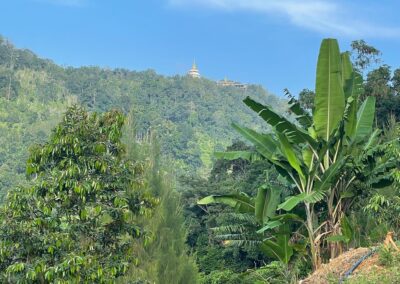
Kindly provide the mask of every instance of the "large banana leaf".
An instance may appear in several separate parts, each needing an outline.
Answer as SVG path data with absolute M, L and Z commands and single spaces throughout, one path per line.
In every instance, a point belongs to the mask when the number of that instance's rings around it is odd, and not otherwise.
M 289 232 L 290 232 L 288 224 L 280 227 L 281 229 L 277 234 L 274 240 L 270 239 L 264 240 L 260 247 L 261 251 L 268 256 L 272 258 L 275 258 L 286 264 L 289 262 L 293 254 L 293 248 L 289 244 L 290 236 Z
M 350 59 L 349 52 L 345 52 L 341 54 L 341 83 L 344 89 L 344 91 L 346 99 L 351 96 L 351 92 L 353 73 L 353 67 Z
M 275 162 L 274 164 L 277 171 L 287 182 L 292 183 L 294 182 L 298 184 L 300 181 L 296 175 L 296 171 L 288 164 L 287 164 L 282 161 L 278 162 Z
M 371 135 L 369 137 L 367 141 L 364 145 L 363 147 L 363 151 L 367 152 L 368 151 L 373 148 L 373 147 L 377 145 L 379 138 L 380 133 L 381 135 L 381 130 L 379 129 L 375 129 Z
M 313 155 L 312 151 L 308 148 L 304 148 L 303 150 L 302 148 L 302 156 L 304 164 L 307 168 L 309 173 L 312 168 L 313 162 Z
M 354 136 L 354 141 L 358 141 L 363 139 L 372 132 L 373 123 L 375 112 L 375 97 L 367 97 L 367 98 L 363 103 L 358 111 L 357 116 L 357 121 Z
M 355 132 L 357 120 L 357 114 L 358 98 L 353 97 L 355 96 L 351 96 L 347 99 L 346 104 L 346 108 L 344 116 L 345 120 L 345 133 L 347 137 L 353 137 Z
M 280 214 L 273 217 L 260 229 L 256 232 L 260 234 L 266 231 L 280 226 L 288 222 L 294 222 L 292 221 L 299 222 L 303 222 L 303 219 L 299 216 L 295 214 L 291 213 L 286 213 L 288 214 Z
M 306 193 L 302 193 L 297 195 L 288 197 L 285 201 L 278 206 L 278 210 L 280 210 L 282 209 L 286 211 L 290 211 L 296 206 L 300 203 L 303 202 L 306 196 Z
M 362 84 L 363 82 L 362 77 L 358 72 L 353 72 L 352 77 L 350 81 L 350 86 L 347 87 L 348 97 L 347 104 L 346 109 L 347 107 L 346 119 L 345 130 L 347 137 L 353 137 L 356 129 L 357 119 L 358 101 L 360 96 L 362 92 Z
M 278 210 L 282 209 L 286 211 L 290 211 L 296 206 L 300 203 L 316 203 L 320 201 L 324 198 L 325 194 L 324 192 L 316 190 L 309 192 L 308 193 L 304 192 L 297 195 L 288 197 L 285 202 L 284 202 L 278 206 Z
M 348 158 L 344 157 L 340 157 L 327 169 L 321 177 L 320 180 L 315 183 L 314 187 L 314 191 L 318 192 L 323 193 L 332 185 L 332 183 L 337 176 L 341 171 L 342 168 L 345 164 Z
M 211 195 L 204 198 L 198 201 L 197 204 L 201 205 L 218 204 L 224 204 L 229 206 L 233 208 L 237 211 L 241 213 L 254 213 L 255 211 L 254 201 L 251 198 L 244 194 L 231 194 L 229 195 Z
M 257 113 L 261 117 L 270 125 L 275 128 L 276 132 L 285 133 L 287 136 L 290 142 L 298 144 L 303 143 L 309 143 L 312 147 L 316 147 L 316 143 L 314 139 L 305 131 L 299 128 L 285 118 L 276 113 L 267 106 L 265 106 L 255 101 L 248 97 L 244 101 L 244 103 Z
M 279 139 L 282 153 L 284 154 L 289 163 L 296 171 L 300 177 L 303 184 L 305 183 L 305 177 L 303 172 L 301 168 L 301 163 L 296 154 L 294 150 L 294 146 L 290 144 L 290 143 L 285 134 L 283 133 L 279 133 L 278 131 L 277 135 Z
M 262 224 L 266 222 L 275 215 L 275 212 L 279 203 L 280 203 L 280 198 L 282 190 L 275 186 L 263 186 L 258 189 L 257 197 L 255 201 L 255 214 L 258 221 Z
M 238 125 L 234 123 L 232 126 L 237 131 L 244 137 L 251 142 L 264 157 L 270 160 L 274 160 L 274 156 L 277 146 L 274 140 L 271 135 L 265 134 L 261 134 L 251 129 L 244 127 Z
M 312 124 L 313 123 L 312 118 L 309 112 L 303 109 L 300 104 L 299 101 L 292 97 L 288 103 L 289 105 L 289 109 L 295 116 L 296 114 L 296 120 L 306 129 L 308 129 Z
M 275 221 L 270 221 L 265 224 L 264 227 L 263 227 L 256 232 L 259 234 L 261 234 L 268 230 L 270 230 L 280 226 L 284 224 L 279 220 L 273 220 Z
M 313 116 L 315 128 L 318 135 L 327 141 L 332 133 L 338 125 L 343 116 L 345 105 L 345 98 L 342 84 L 341 83 L 341 58 L 338 44 L 336 39 L 324 39 L 322 42 L 318 59 L 316 82 L 316 90 L 314 116 Z
M 275 216 L 271 218 L 271 222 L 272 221 L 278 220 L 284 223 L 290 221 L 304 222 L 303 221 L 303 220 L 299 215 L 292 213 L 288 213 L 284 214 L 280 214 Z
M 342 233 L 346 238 L 346 243 L 347 243 L 354 239 L 354 230 L 350 223 L 350 222 L 346 216 L 344 215 L 341 220 L 341 225 Z
M 236 124 L 233 124 L 233 127 L 243 136 L 251 142 L 252 142 L 258 152 L 267 159 L 273 164 L 275 165 L 279 173 L 290 180 L 293 181 L 292 177 L 297 178 L 298 177 L 293 177 L 292 172 L 295 173 L 295 171 L 286 160 L 281 160 L 277 155 L 277 146 L 276 142 L 272 136 L 267 134 L 260 134 L 255 131 L 245 127 L 240 126 Z

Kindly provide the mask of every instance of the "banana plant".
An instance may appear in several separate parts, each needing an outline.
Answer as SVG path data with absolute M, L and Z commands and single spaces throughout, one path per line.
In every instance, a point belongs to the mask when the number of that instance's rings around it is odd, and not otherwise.
M 347 217 L 345 216 L 343 216 L 341 220 L 341 225 L 342 233 L 338 235 L 333 235 L 329 237 L 326 238 L 328 242 L 342 242 L 346 244 L 347 244 L 354 239 L 354 232 L 353 228 L 350 223 Z
M 281 194 L 282 190 L 276 186 L 264 186 L 259 187 L 256 198 L 254 198 L 242 193 L 223 195 L 214 195 L 208 196 L 198 201 L 198 205 L 224 204 L 234 209 L 237 213 L 248 214 L 254 217 L 259 228 L 256 232 L 256 239 L 251 241 L 259 246 L 260 251 L 269 257 L 274 258 L 286 264 L 288 264 L 293 254 L 293 248 L 289 242 L 291 235 L 290 226 L 290 222 L 295 221 L 303 222 L 301 218 L 294 214 L 286 214 L 276 215 L 277 206 L 281 201 Z M 272 234 L 265 235 L 265 231 L 272 231 Z M 243 236 L 238 237 L 243 238 Z
M 302 109 L 298 101 L 293 98 L 289 101 L 289 110 L 296 117 L 294 123 L 267 106 L 259 103 L 248 97 L 244 100 L 245 104 L 258 114 L 273 130 L 269 133 L 260 133 L 234 123 L 233 128 L 254 145 L 257 153 L 241 152 L 225 152 L 225 158 L 252 158 L 260 156 L 273 164 L 279 173 L 296 189 L 297 193 L 278 205 L 275 209 L 289 212 L 299 206 L 305 210 L 305 222 L 312 259 L 313 268 L 317 269 L 321 263 L 321 250 L 324 240 L 328 237 L 341 234 L 341 220 L 351 204 L 354 197 L 351 193 L 352 186 L 361 176 L 357 169 L 366 168 L 365 163 L 371 163 L 371 159 L 361 159 L 377 146 L 379 138 L 378 133 L 372 131 L 375 111 L 375 98 L 369 96 L 360 104 L 360 97 L 362 93 L 362 76 L 353 69 L 348 53 L 340 53 L 338 43 L 335 39 L 323 39 L 317 62 L 315 107 L 312 114 Z M 331 258 L 338 254 L 339 242 L 330 244 Z M 393 161 L 383 161 L 381 168 L 387 171 L 394 167 Z M 378 184 L 385 173 L 371 171 Z M 316 202 L 326 211 L 322 214 L 314 209 Z

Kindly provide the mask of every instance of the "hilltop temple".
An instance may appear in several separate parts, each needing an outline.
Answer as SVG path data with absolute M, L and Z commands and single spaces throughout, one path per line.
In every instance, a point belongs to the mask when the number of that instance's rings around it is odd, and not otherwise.
M 200 74 L 195 61 L 194 60 L 192 67 L 188 72 L 187 75 L 193 78 L 200 78 Z
M 221 87 L 233 87 L 243 89 L 247 89 L 247 84 L 235 81 L 229 80 L 226 76 L 223 80 L 217 81 L 217 85 Z M 193 63 L 192 68 L 188 71 L 187 76 L 191 77 L 192 78 L 199 78 L 201 77 L 197 66 L 195 61 L 193 61 Z
M 218 85 L 222 87 L 234 87 L 242 89 L 246 89 L 247 88 L 247 84 L 226 79 L 228 78 L 226 77 L 225 76 L 224 80 L 221 80 L 217 82 Z

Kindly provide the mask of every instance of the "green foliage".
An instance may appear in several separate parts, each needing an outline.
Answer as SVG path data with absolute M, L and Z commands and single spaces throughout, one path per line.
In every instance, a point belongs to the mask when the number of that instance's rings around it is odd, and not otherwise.
M 97 67 L 67 68 L 58 66 L 48 60 L 40 59 L 30 51 L 16 49 L 3 38 L 0 43 L 0 145 L 0 196 L 19 184 L 25 184 L 24 169 L 28 153 L 27 148 L 34 143 L 43 143 L 48 138 L 49 130 L 59 122 L 66 107 L 76 102 L 90 110 L 104 112 L 111 108 L 119 108 L 126 114 L 132 112 L 136 119 L 133 126 L 139 139 L 154 132 L 158 134 L 163 155 L 167 157 L 173 164 L 172 168 L 181 174 L 198 174 L 205 178 L 209 173 L 214 160 L 213 153 L 225 149 L 237 135 L 228 129 L 232 121 L 243 121 L 255 127 L 258 118 L 244 106 L 237 108 L 236 102 L 243 99 L 247 94 L 268 102 L 284 112 L 284 107 L 280 99 L 268 93 L 259 86 L 251 85 L 245 90 L 231 87 L 221 87 L 215 82 L 205 79 L 198 80 L 185 76 L 166 77 L 158 75 L 153 71 L 136 72 L 123 69 L 105 69 Z M 12 88 L 9 97 L 9 84 Z M 230 111 L 236 107 L 236 112 Z
M 389 123 L 392 116 L 399 120 L 400 116 L 400 98 L 398 95 L 399 77 L 400 71 L 398 68 L 392 73 L 390 66 L 386 65 L 382 65 L 375 69 L 370 71 L 367 75 L 366 81 L 364 85 L 365 92 L 365 96 L 373 96 L 377 98 L 377 108 L 376 119 L 379 126 L 384 126 Z
M 297 283 L 296 279 L 296 275 L 290 271 L 286 265 L 281 262 L 276 261 L 272 261 L 272 262 L 257 269 L 247 271 L 243 276 L 243 279 L 241 283 L 252 284 L 260 284 L 264 283 L 273 284 L 278 284 Z M 296 268 L 292 267 L 292 272 L 295 272 Z
M 394 159 L 399 160 L 398 133 L 373 131 L 373 120 L 380 126 L 400 117 L 400 70 L 384 65 L 367 73 L 364 85 L 361 75 L 353 70 L 348 53 L 340 54 L 336 41 L 328 39 L 322 43 L 317 70 L 316 92 L 304 89 L 297 100 L 289 95 L 288 107 L 260 87 L 251 85 L 245 90 L 220 87 L 213 81 L 178 76 L 168 77 L 158 76 L 154 71 L 134 72 L 122 69 L 111 70 L 94 67 L 64 68 L 39 58 L 27 50 L 18 50 L 0 36 L 0 198 L 10 190 L 10 194 L 1 212 L 0 261 L 3 282 L 35 282 L 73 281 L 135 283 L 197 283 L 197 272 L 194 257 L 202 274 L 201 283 L 296 283 L 298 273 L 306 274 L 310 267 L 306 248 L 312 249 L 314 243 L 322 247 L 321 255 L 327 255 L 327 249 L 360 245 L 367 246 L 380 241 L 388 229 L 398 231 L 400 206 L 398 184 L 399 176 Z M 74 114 L 79 124 L 62 121 L 47 143 L 50 131 L 60 120 L 65 107 L 78 102 L 92 111 L 107 111 L 112 105 L 136 118 L 126 127 L 130 135 L 125 141 L 129 144 L 127 156 L 120 141 L 122 117 L 117 111 L 102 115 Z M 362 73 L 379 60 L 380 52 L 362 41 L 352 42 L 354 66 Z M 159 140 L 160 150 L 170 169 L 179 174 L 186 174 L 178 184 L 154 155 L 152 140 Z M 237 142 L 224 153 L 220 152 L 237 136 L 228 129 L 232 121 L 236 130 L 254 144 L 254 149 Z M 368 276 L 363 281 L 391 283 L 388 276 Z M 28 166 L 29 181 L 25 179 L 29 145 L 44 144 L 32 148 Z M 389 265 L 390 278 L 399 279 L 396 265 Z M 244 100 L 246 106 L 236 104 L 247 95 L 251 97 Z M 398 263 L 388 254 L 386 263 Z M 259 125 L 260 120 L 254 111 L 269 125 Z M 158 199 L 159 207 L 148 215 Z M 314 231 L 314 240 L 305 237 Z M 192 251 L 188 255 L 185 239 Z M 306 263 L 301 269 L 297 262 Z
M 269 106 L 265 106 L 249 98 L 243 101 L 272 127 L 272 133 L 262 134 L 251 129 L 234 124 L 234 128 L 254 145 L 257 152 L 274 165 L 281 176 L 296 189 L 297 194 L 290 196 L 276 208 L 271 206 L 270 211 L 280 210 L 291 211 L 302 204 L 305 217 L 304 223 L 314 268 L 317 268 L 321 261 L 322 239 L 329 237 L 331 241 L 339 241 L 339 236 L 346 242 L 350 241 L 353 233 L 346 217 L 355 195 L 351 192 L 356 189 L 357 181 L 368 183 L 369 187 L 380 187 L 390 185 L 393 181 L 389 174 L 396 165 L 393 157 L 382 158 L 381 149 L 387 145 L 378 145 L 377 132 L 371 135 L 375 109 L 375 97 L 369 97 L 358 107 L 362 81 L 360 74 L 354 71 L 347 53 L 340 54 L 337 41 L 332 39 L 324 39 L 321 45 L 317 68 L 315 104 L 312 119 L 295 99 L 291 97 L 289 109 L 295 114 L 296 124 L 280 115 Z M 276 248 L 268 253 L 274 254 L 287 264 L 287 253 L 280 253 L 279 248 L 284 250 L 285 246 L 278 241 L 270 244 L 270 248 Z M 266 225 L 266 229 L 278 228 L 286 224 L 280 220 Z M 331 257 L 335 257 L 338 250 L 338 244 L 330 246 Z
M 229 270 L 225 270 L 217 271 L 219 270 L 215 271 L 214 271 L 207 275 L 203 276 L 200 283 L 205 284 L 234 284 L 243 283 L 241 279 L 240 274 L 234 273 L 233 271 Z
M 58 102 L 49 102 L 45 109 L 41 103 L 28 97 L 26 98 L 21 98 L 16 101 L 8 101 L 4 98 L 0 98 L 0 144 L 2 145 L 0 149 L 0 203 L 9 189 L 13 188 L 17 185 L 27 185 L 25 174 L 26 161 L 28 157 L 28 149 L 32 144 L 45 142 L 47 138 L 51 128 L 53 128 L 60 119 L 60 114 L 63 110 L 64 106 Z
M 137 215 L 147 215 L 155 204 L 155 199 L 145 191 L 142 165 L 132 160 L 124 160 L 124 147 L 120 140 L 122 133 L 121 129 L 124 122 L 124 116 L 117 111 L 107 112 L 102 115 L 90 114 L 78 107 L 73 107 L 68 110 L 60 124 L 54 129 L 48 143 L 32 147 L 27 164 L 27 175 L 33 179 L 31 187 L 18 188 L 9 192 L 5 205 L 1 208 L 0 267 L 2 282 L 88 282 L 107 283 L 126 273 L 129 264 L 138 262 L 132 244 L 139 238 L 147 238 L 145 233 L 136 221 Z
M 393 218 L 400 214 L 400 202 L 399 169 L 398 167 L 393 171 L 384 173 L 394 180 L 394 183 L 390 186 L 383 184 L 383 186 L 375 190 L 370 191 L 369 194 L 364 196 L 360 205 L 360 210 L 374 219 L 378 223 L 385 226 L 385 231 L 399 231 L 400 227 L 400 223 L 399 218 Z M 397 137 L 399 137 L 399 127 L 397 122 L 392 119 L 390 123 L 382 134 L 382 139 L 386 142 L 384 147 L 380 149 L 382 159 L 386 159 L 393 158 L 398 160 L 400 156 L 400 146 Z
M 344 90 L 341 80 L 341 58 L 338 44 L 336 40 L 325 39 L 321 44 L 318 60 L 316 82 L 316 94 L 314 104 L 315 106 L 313 114 L 314 124 L 315 129 L 318 135 L 328 141 L 330 136 L 337 127 L 340 121 L 345 108 Z
M 227 205 L 242 213 L 254 213 L 255 209 L 254 200 L 253 200 L 244 193 L 238 193 L 240 194 L 224 195 L 211 195 L 204 198 L 198 201 L 197 205 L 207 205 L 215 203 L 219 203 Z
M 200 283 L 209 284 L 218 284 L 222 283 L 237 284 L 278 284 L 297 283 L 297 275 L 294 273 L 297 271 L 295 267 L 292 267 L 290 272 L 288 267 L 282 263 L 277 261 L 272 261 L 271 263 L 255 269 L 250 269 L 244 272 L 240 273 L 236 273 L 230 270 L 224 270 L 214 271 L 207 275 L 203 275 Z
M 379 263 L 384 266 L 389 266 L 398 265 L 400 260 L 400 254 L 396 252 L 389 248 L 383 246 L 379 249 L 378 253 L 379 257 Z
M 312 111 L 312 110 L 314 107 L 314 103 L 315 93 L 311 90 L 307 89 L 303 89 L 299 94 L 299 102 L 302 108 Z
M 219 159 L 215 163 L 208 181 L 194 177 L 182 178 L 180 183 L 185 215 L 189 230 L 188 235 L 188 243 L 195 252 L 199 270 L 203 273 L 208 274 L 215 270 L 230 270 L 236 273 L 240 273 L 250 268 L 258 267 L 270 260 L 256 247 L 259 240 L 254 238 L 255 233 L 258 228 L 253 209 L 253 214 L 238 214 L 233 207 L 220 205 L 206 206 L 196 204 L 199 199 L 210 194 L 215 196 L 236 195 L 239 191 L 251 196 L 255 196 L 258 189 L 268 178 L 275 179 L 277 174 L 266 161 L 257 160 L 252 163 L 242 159 L 236 160 L 229 160 Z M 232 146 L 228 147 L 228 151 L 253 151 L 242 142 L 235 142 Z M 243 233 L 247 236 L 247 240 L 243 239 Z
M 343 216 L 340 223 L 342 232 L 342 234 L 338 235 L 333 235 L 325 239 L 329 242 L 343 242 L 347 244 L 354 239 L 354 231 L 351 224 L 346 216 Z
M 275 216 L 275 210 L 280 202 L 281 196 L 281 190 L 278 186 L 273 186 L 269 187 L 264 185 L 264 186 L 260 187 L 257 194 L 255 201 L 255 215 L 257 219 L 261 224 L 265 224 L 269 219 Z
M 381 52 L 379 50 L 372 46 L 367 44 L 364 40 L 357 40 L 351 42 L 352 53 L 354 65 L 357 70 L 362 72 L 372 65 L 372 64 L 376 64 L 380 62 L 381 61 L 380 56 L 381 56 Z
M 137 246 L 140 250 L 138 257 L 141 262 L 137 265 L 131 265 L 130 269 L 124 278 L 120 279 L 120 283 L 130 283 L 134 279 L 145 279 L 150 283 L 198 283 L 198 274 L 196 265 L 193 256 L 190 255 L 186 243 L 187 229 L 182 211 L 182 207 L 179 193 L 176 190 L 176 185 L 172 175 L 168 172 L 171 170 L 165 166 L 157 142 L 153 137 L 148 137 L 148 140 L 143 140 L 139 141 L 135 140 L 136 135 L 135 129 L 131 127 L 134 118 L 130 117 L 126 128 L 124 132 L 124 141 L 127 141 L 127 156 L 132 159 L 137 158 L 146 165 L 145 178 L 149 186 L 149 191 L 160 201 L 152 216 L 144 216 L 140 220 L 146 229 L 151 232 L 153 238 L 145 247 Z
M 384 65 L 368 73 L 366 82 L 365 87 L 365 91 L 366 95 L 378 97 L 380 97 L 380 98 L 389 96 L 391 92 L 390 82 L 391 78 L 391 71 L 389 66 L 385 65 Z
M 290 236 L 289 225 L 287 224 L 284 226 L 280 226 L 279 230 L 274 234 L 274 239 L 268 239 L 263 241 L 260 248 L 264 253 L 272 258 L 277 259 L 283 263 L 288 264 L 293 254 L 293 247 L 289 243 Z
M 279 260 L 286 264 L 289 262 L 293 254 L 293 248 L 289 244 L 290 232 L 288 224 L 281 226 L 287 221 L 291 221 L 293 218 L 281 218 L 278 220 L 273 220 L 279 203 L 281 202 L 281 187 L 262 185 L 258 190 L 256 198 L 249 198 L 246 194 L 242 193 L 231 195 L 211 195 L 198 201 L 198 205 L 224 204 L 233 208 L 238 212 L 244 214 L 250 213 L 249 217 L 253 217 L 257 222 L 258 228 L 247 228 L 241 225 L 237 226 L 233 225 L 218 228 L 219 238 L 225 239 L 225 244 L 244 244 L 248 243 L 257 245 L 262 253 L 271 258 Z M 273 236 L 265 236 L 265 232 L 276 227 L 280 227 Z M 248 230 L 251 236 L 247 235 Z M 260 230 L 260 226 L 265 226 Z

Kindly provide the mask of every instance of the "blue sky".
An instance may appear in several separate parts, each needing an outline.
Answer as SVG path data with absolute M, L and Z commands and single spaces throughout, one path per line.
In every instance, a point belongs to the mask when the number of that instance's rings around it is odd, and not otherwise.
M 321 39 L 327 37 L 338 37 L 342 50 L 349 49 L 350 41 L 362 38 L 382 51 L 384 63 L 396 68 L 400 66 L 400 21 L 398 17 L 400 9 L 400 1 L 379 0 L 330 1 L 326 0 L 34 0 L 12 0 L 1 3 L 0 34 L 11 40 L 17 47 L 31 49 L 40 56 L 54 60 L 58 64 L 75 66 L 94 65 L 105 67 L 122 67 L 134 70 L 153 69 L 164 75 L 184 74 L 190 67 L 194 57 L 203 76 L 215 80 L 225 77 L 239 81 L 260 84 L 277 95 L 281 95 L 284 87 L 296 93 L 305 87 L 313 89 L 317 54 Z

